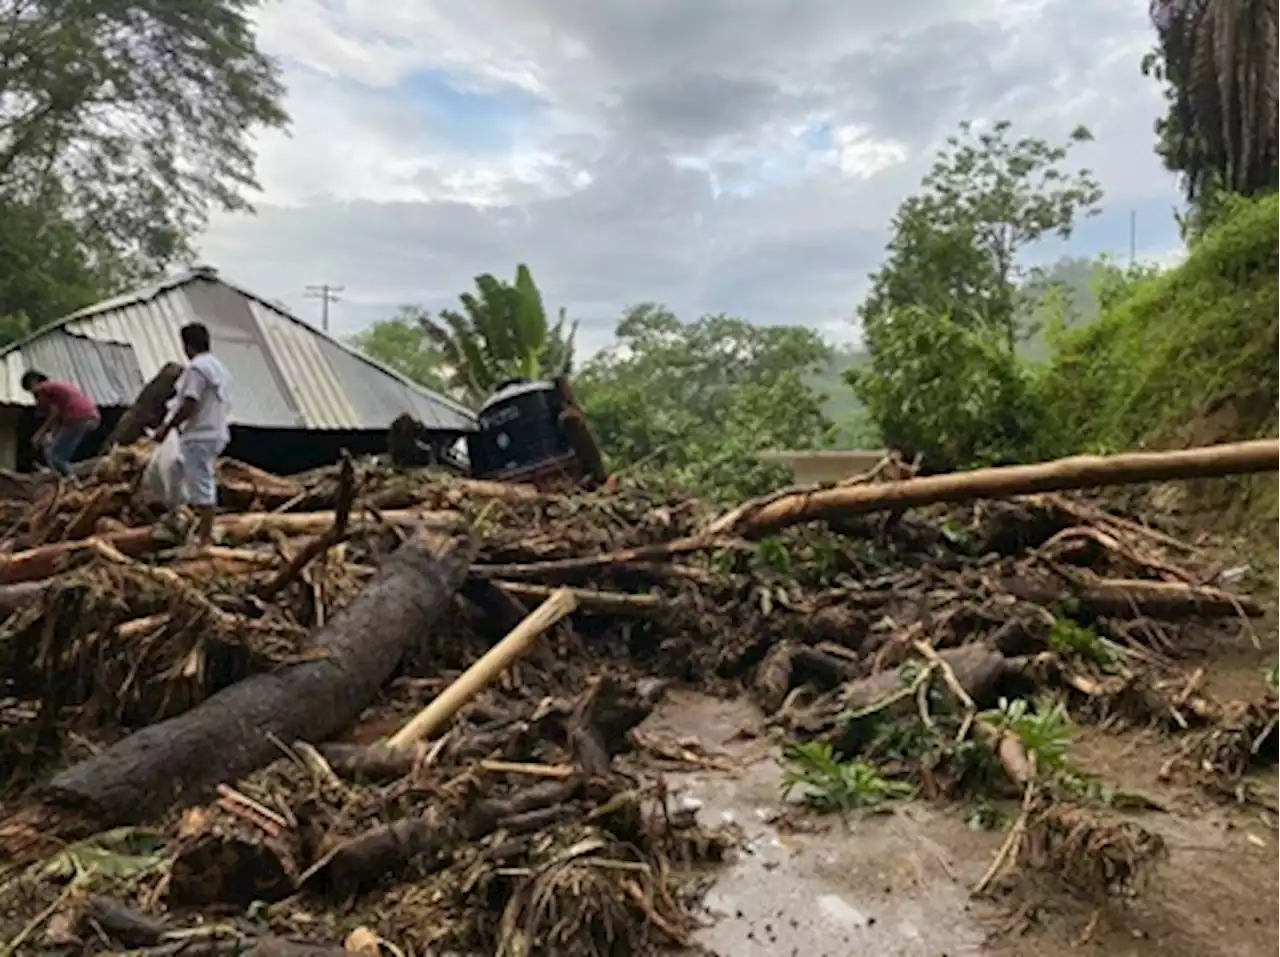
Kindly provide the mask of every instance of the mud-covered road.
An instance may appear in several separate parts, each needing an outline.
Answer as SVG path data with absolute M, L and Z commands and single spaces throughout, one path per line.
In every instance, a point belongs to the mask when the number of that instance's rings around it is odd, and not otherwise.
M 736 770 L 670 774 L 674 802 L 695 805 L 706 824 L 728 821 L 742 828 L 745 844 L 732 863 L 717 875 L 704 901 L 699 947 L 717 957 L 847 957 L 854 954 L 902 957 L 998 957 L 1103 954 L 1130 957 L 1240 957 L 1277 951 L 1277 849 L 1275 828 L 1264 812 L 1224 808 L 1195 793 L 1165 786 L 1155 778 L 1173 743 L 1154 734 L 1111 735 L 1082 728 L 1072 757 L 1085 770 L 1152 797 L 1169 810 L 1141 814 L 1142 825 L 1164 836 L 1171 853 L 1139 896 L 1094 906 L 1049 887 L 1025 887 L 995 900 L 975 900 L 969 892 L 1000 844 L 1001 833 L 970 828 L 968 807 L 909 802 L 888 812 L 855 817 L 847 824 L 786 806 L 779 798 L 780 756 L 757 709 L 742 701 L 723 701 L 698 694 L 675 692 L 643 728 L 669 739 L 685 740 L 732 759 Z

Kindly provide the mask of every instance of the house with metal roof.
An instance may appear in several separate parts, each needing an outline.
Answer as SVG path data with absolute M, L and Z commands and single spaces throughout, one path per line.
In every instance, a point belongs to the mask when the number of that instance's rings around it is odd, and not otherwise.
M 34 368 L 53 378 L 73 382 L 97 402 L 104 415 L 104 433 L 166 364 L 185 361 L 178 332 L 186 324 L 199 321 L 209 328 L 215 352 L 232 373 L 232 446 L 227 453 L 276 471 L 290 471 L 333 460 L 343 447 L 356 454 L 385 450 L 387 431 L 393 420 L 406 413 L 436 433 L 462 435 L 476 430 L 476 415 L 460 403 L 418 385 L 263 298 L 227 280 L 210 267 L 198 267 L 152 285 L 81 310 L 0 351 L 0 467 L 17 468 L 29 461 L 31 449 L 25 445 L 35 427 L 32 396 L 20 387 L 24 371 Z

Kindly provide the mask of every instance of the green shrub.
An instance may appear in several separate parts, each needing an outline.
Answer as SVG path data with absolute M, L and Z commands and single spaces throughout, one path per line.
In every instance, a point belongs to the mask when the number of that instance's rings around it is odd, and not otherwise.
M 1035 434 L 1038 415 L 1028 375 L 1018 358 L 1008 349 L 998 330 L 955 321 L 952 317 L 925 309 L 908 307 L 878 318 L 867 334 L 874 347 L 868 364 L 845 375 L 877 424 L 886 443 L 910 456 L 920 454 L 928 468 L 939 470 L 1019 460 Z

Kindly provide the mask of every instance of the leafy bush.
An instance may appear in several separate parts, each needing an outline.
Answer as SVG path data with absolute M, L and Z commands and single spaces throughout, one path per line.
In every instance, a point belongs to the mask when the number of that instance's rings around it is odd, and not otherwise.
M 819 811 L 844 814 L 856 809 L 872 808 L 887 801 L 908 796 L 913 789 L 908 785 L 883 778 L 875 767 L 862 762 L 845 762 L 838 759 L 829 743 L 815 741 L 787 746 L 784 752 L 784 769 L 780 787 L 785 801 L 796 788 L 803 788 L 803 802 Z
M 868 366 L 847 373 L 847 380 L 866 405 L 888 445 L 911 455 L 920 454 L 930 469 L 948 469 L 971 464 L 1016 461 L 1032 439 L 1037 418 L 1030 380 L 1016 356 L 1008 350 L 999 330 L 959 323 L 949 316 L 920 308 L 905 308 L 877 320 L 866 333 L 875 346 Z

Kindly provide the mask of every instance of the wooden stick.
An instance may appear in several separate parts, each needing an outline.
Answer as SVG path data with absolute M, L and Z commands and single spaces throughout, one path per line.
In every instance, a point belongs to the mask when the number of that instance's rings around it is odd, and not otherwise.
M 562 764 L 557 765 L 506 761 L 498 760 L 481 760 L 479 764 L 480 769 L 492 774 L 509 774 L 556 779 L 567 779 L 573 776 L 575 769 L 572 765 Z
M 1015 859 L 1025 834 L 1036 795 L 1036 791 L 1033 782 L 1028 782 L 1025 787 L 1019 813 L 991 863 L 974 887 L 972 892 L 975 896 L 984 893 L 1010 862 Z
M 253 824 L 272 836 L 279 836 L 288 826 L 288 822 L 276 812 L 228 786 L 223 784 L 217 786 L 217 804 L 226 811 Z
M 387 744 L 393 748 L 403 748 L 434 735 L 451 719 L 462 706 L 483 690 L 513 663 L 529 651 L 538 637 L 576 608 L 577 600 L 573 592 L 567 589 L 558 589 L 554 593 L 394 735 Z
M 152 632 L 166 625 L 171 619 L 170 613 L 163 612 L 124 622 L 117 627 L 117 636 L 125 640 L 132 640 Z
M 356 480 L 354 464 L 350 456 L 344 452 L 340 469 L 333 523 L 324 533 L 312 539 L 274 576 L 261 588 L 260 597 L 269 600 L 301 576 L 304 569 L 311 561 L 345 539 L 356 492 Z
M 572 588 L 579 609 L 585 612 L 622 615 L 651 615 L 663 608 L 665 601 L 661 596 L 650 594 L 636 594 L 624 592 Z M 492 582 L 514 597 L 523 599 L 546 600 L 556 590 L 548 586 L 505 581 Z

